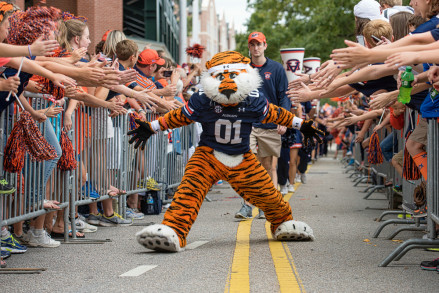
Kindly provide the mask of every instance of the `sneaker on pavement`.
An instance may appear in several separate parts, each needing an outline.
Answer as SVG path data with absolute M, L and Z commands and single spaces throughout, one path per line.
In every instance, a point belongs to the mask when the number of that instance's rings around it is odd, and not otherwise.
M 18 235 L 13 234 L 14 239 L 20 243 L 22 245 L 27 245 L 28 241 L 28 238 L 26 233 L 24 233 L 20 236 L 16 236 Z
M 294 185 L 291 185 L 291 183 L 288 187 L 288 193 L 292 193 L 296 191 L 295 190 Z
M 303 182 L 301 180 L 301 177 L 298 173 L 296 176 L 295 182 L 299 183 Z
M 76 230 L 80 232 L 87 233 L 93 233 L 97 231 L 98 227 L 95 226 L 87 223 L 78 217 L 78 218 L 75 219 L 75 222 Z
M 137 212 L 133 209 L 131 208 L 127 208 L 126 210 L 126 214 L 128 219 L 139 220 L 144 219 L 144 214 L 139 212 Z
M 2 177 L 0 177 L 0 194 L 10 194 L 15 192 L 16 190 L 16 188 L 9 184 L 7 180 L 6 180 Z
M 306 174 L 301 174 L 300 177 L 302 183 L 305 184 L 306 184 L 307 178 L 306 179 Z
M 426 217 L 427 215 L 427 206 L 425 203 L 424 205 L 418 208 L 413 211 L 413 217 L 418 218 Z
M 415 213 L 413 212 L 418 209 L 418 206 L 416 204 L 412 203 L 404 203 L 403 202 L 402 207 L 407 213 L 411 214 Z
M 102 215 L 101 213 L 95 214 L 90 213 L 88 218 L 87 219 L 87 223 L 88 223 L 92 225 L 99 225 L 100 223 L 101 218 L 102 220 Z
M 99 223 L 99 225 L 106 227 L 125 226 L 129 226 L 133 224 L 132 219 L 124 219 L 123 217 L 116 213 L 115 213 L 110 217 L 105 217 L 107 216 L 103 215 Z
M 266 218 L 264 212 L 260 209 L 259 208 L 258 219 L 265 219 Z
M 423 261 L 421 262 L 420 267 L 425 270 L 435 271 L 439 265 L 439 258 L 438 258 L 431 261 Z
M 282 195 L 286 195 L 288 193 L 288 189 L 287 185 L 280 185 L 281 187 L 280 191 Z
M 28 233 L 29 235 L 28 246 L 35 247 L 54 248 L 60 246 L 61 242 L 59 241 L 53 240 L 48 233 L 44 230 L 42 230 L 39 234 L 39 231 L 35 230 L 33 231 L 29 231 Z
M 244 203 L 239 211 L 235 214 L 235 218 L 242 219 L 248 219 L 252 218 L 252 207 Z
M 22 245 L 10 234 L 7 238 L 3 239 L 2 237 L 1 242 L 1 250 L 7 250 L 14 254 L 17 254 L 24 253 L 27 251 L 27 247 L 24 245 Z
M 11 256 L 11 252 L 7 250 L 1 250 L 1 259 L 3 260 L 9 258 Z

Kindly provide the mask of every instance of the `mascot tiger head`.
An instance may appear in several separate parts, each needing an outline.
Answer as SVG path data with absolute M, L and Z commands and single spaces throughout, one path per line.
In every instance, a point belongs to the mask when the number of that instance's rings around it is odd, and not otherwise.
M 251 60 L 238 52 L 232 51 L 226 51 L 215 54 L 211 60 L 206 62 L 207 71 L 203 72 L 201 76 L 201 83 L 205 94 L 212 100 L 220 104 L 227 105 L 236 104 L 247 98 L 250 92 L 258 88 L 262 82 L 260 77 L 258 71 L 250 66 Z

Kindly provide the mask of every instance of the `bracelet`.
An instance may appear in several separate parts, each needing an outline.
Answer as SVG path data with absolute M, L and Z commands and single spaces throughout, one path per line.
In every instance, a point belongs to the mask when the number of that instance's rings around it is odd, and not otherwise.
M 29 57 L 33 57 L 31 50 L 30 45 L 28 45 Z

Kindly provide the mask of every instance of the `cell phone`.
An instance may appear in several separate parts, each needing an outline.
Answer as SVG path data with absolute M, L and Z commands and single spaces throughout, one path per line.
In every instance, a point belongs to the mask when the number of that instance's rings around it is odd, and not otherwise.
M 373 35 L 371 35 L 372 38 L 377 42 L 383 41 L 377 37 Z
M 164 77 L 171 77 L 172 73 L 174 72 L 172 71 L 164 71 L 163 74 Z

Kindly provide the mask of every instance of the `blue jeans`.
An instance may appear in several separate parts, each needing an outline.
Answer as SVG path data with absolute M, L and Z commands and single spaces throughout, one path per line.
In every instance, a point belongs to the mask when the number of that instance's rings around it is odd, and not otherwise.
M 392 158 L 394 154 L 394 149 L 397 150 L 397 140 L 396 143 L 396 147 L 395 145 L 393 132 L 392 132 L 381 141 L 380 146 L 382 150 L 383 156 L 384 157 L 386 161 L 390 161 Z
M 44 123 L 44 137 L 49 144 L 53 146 L 56 152 L 57 157 L 51 160 L 45 161 L 43 163 L 43 169 L 37 168 L 38 164 L 33 164 L 29 162 L 24 167 L 29 166 L 29 171 L 25 179 L 30 181 L 30 188 L 29 193 L 31 204 L 34 202 L 33 198 L 37 199 L 34 201 L 39 201 L 45 198 L 46 185 L 51 174 L 62 154 L 62 150 L 56 135 L 53 127 L 48 118 Z M 34 176 L 33 169 L 38 173 L 39 169 L 44 173 L 39 176 Z M 34 195 L 34 189 L 33 191 L 34 184 L 37 189 L 38 195 Z M 41 175 L 43 176 L 41 181 Z

